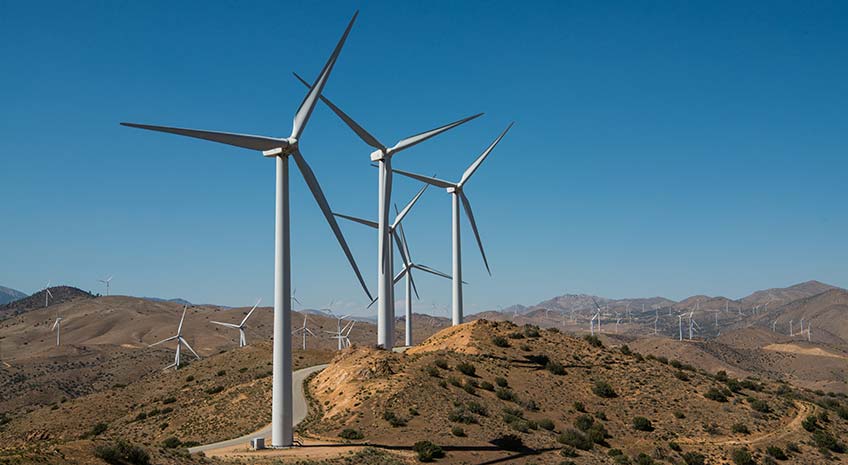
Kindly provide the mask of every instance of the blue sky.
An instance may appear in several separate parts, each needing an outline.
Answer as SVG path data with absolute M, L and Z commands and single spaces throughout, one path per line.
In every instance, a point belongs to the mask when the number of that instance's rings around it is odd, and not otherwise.
M 32 293 L 50 280 L 97 291 L 97 279 L 113 273 L 113 293 L 185 298 L 195 301 L 248 306 L 258 295 L 272 302 L 274 163 L 246 150 L 119 127 L 119 120 L 284 136 L 305 90 L 290 75 L 292 71 L 315 77 L 355 9 L 362 11 L 324 93 L 385 143 L 480 111 L 486 116 L 396 156 L 395 167 L 454 179 L 511 120 L 516 125 L 467 186 L 494 275 L 488 278 L 466 222 L 463 233 L 466 308 L 472 312 L 515 303 L 531 304 L 558 294 L 584 292 L 613 297 L 661 295 L 676 299 L 697 293 L 740 297 L 753 290 L 815 279 L 848 287 L 846 228 L 848 121 L 848 4 L 842 2 L 554 2 L 529 5 L 519 2 L 0 2 L 0 200 L 0 284 Z M 292 191 L 293 282 L 306 306 L 321 307 L 333 299 L 354 310 L 366 301 L 300 176 L 294 175 Z M 324 107 L 318 107 L 300 143 L 335 211 L 376 218 L 377 173 L 369 165 L 369 149 Z M 435 188 L 427 193 L 405 223 L 414 259 L 450 272 L 450 199 Z M 356 225 L 342 225 L 371 289 L 375 290 L 376 234 Z M 421 275 L 419 310 L 447 314 L 450 283 Z M 397 179 L 394 199 L 402 204 L 419 188 L 413 181 Z

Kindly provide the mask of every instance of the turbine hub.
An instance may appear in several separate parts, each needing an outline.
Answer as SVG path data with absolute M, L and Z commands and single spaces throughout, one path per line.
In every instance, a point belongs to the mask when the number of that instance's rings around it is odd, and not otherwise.
M 292 137 L 288 137 L 290 138 L 280 140 L 282 146 L 267 150 L 262 152 L 263 156 L 268 157 L 286 156 L 294 152 L 298 147 L 298 140 Z
M 381 149 L 375 151 L 370 154 L 370 157 L 371 161 L 375 162 L 377 161 L 381 161 L 387 158 L 389 154 L 385 151 L 385 150 Z
M 462 189 L 458 186 L 453 186 L 451 187 L 447 187 L 446 190 L 449 193 L 460 193 Z

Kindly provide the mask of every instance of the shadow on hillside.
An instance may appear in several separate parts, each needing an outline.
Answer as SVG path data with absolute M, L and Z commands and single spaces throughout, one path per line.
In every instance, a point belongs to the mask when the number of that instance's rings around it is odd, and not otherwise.
M 507 452 L 512 454 L 506 456 L 478 463 L 475 465 L 491 465 L 499 463 L 506 462 L 520 458 L 537 455 L 560 449 L 555 447 L 536 449 L 526 447 L 518 451 L 511 451 L 496 445 L 480 445 L 476 446 L 441 446 L 445 452 L 465 452 L 469 451 L 482 452 Z M 412 445 L 391 445 L 365 442 L 367 443 L 349 443 L 327 444 L 305 445 L 301 447 L 306 448 L 335 447 L 348 447 L 353 446 L 372 447 L 385 450 L 406 451 L 411 451 L 414 449 Z

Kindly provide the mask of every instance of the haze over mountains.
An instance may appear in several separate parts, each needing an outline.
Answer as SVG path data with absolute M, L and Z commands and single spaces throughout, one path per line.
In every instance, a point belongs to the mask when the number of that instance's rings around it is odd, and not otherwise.
M 27 294 L 4 286 L 0 286 L 0 305 L 17 300 L 18 300 L 27 296 Z

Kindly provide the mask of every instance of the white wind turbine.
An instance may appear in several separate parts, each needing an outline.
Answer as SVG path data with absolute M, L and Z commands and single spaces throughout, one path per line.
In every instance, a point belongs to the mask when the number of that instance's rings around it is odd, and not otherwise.
M 461 202 L 474 234 L 486 268 L 491 276 L 491 273 L 473 214 L 470 203 L 464 192 L 464 186 L 486 158 L 514 124 L 510 123 L 507 127 L 465 171 L 458 182 L 452 182 L 399 170 L 392 170 L 396 173 L 439 187 L 445 188 L 452 198 L 452 282 L 453 286 L 452 305 L 452 325 L 462 324 L 463 316 L 462 279 L 460 227 L 460 202 Z
M 53 298 L 52 292 L 50 290 L 50 286 L 51 282 L 49 280 L 45 288 L 45 309 L 49 304 L 49 298 Z
M 594 314 L 590 320 L 590 331 L 592 336 L 596 335 L 595 334 L 595 328 L 594 323 L 597 318 L 599 321 L 600 314 L 600 310 L 596 310 L 598 311 Z
M 387 262 L 387 271 L 390 277 L 394 275 L 393 244 L 397 247 L 404 263 L 404 271 L 411 265 L 401 238 L 399 234 L 402 221 L 425 191 L 428 186 L 424 186 L 419 191 L 405 207 L 402 211 L 398 212 L 392 224 L 388 226 L 389 238 L 387 243 L 389 246 L 389 253 L 386 254 Z M 379 230 L 380 226 L 378 222 L 376 222 L 344 214 L 334 213 L 336 216 Z M 389 328 L 385 328 L 390 336 L 391 344 L 387 347 L 392 347 L 394 339 L 394 324 Z M 391 298 L 394 298 L 393 284 L 399 280 L 400 275 L 392 279 Z M 379 328 L 379 304 L 380 298 L 379 295 L 377 299 L 378 305 L 378 330 Z M 390 314 L 394 322 L 394 310 L 392 304 Z M 407 327 L 411 320 L 408 314 L 407 319 Z M 411 305 L 408 301 L 407 306 L 411 311 Z M 378 333 L 378 345 L 381 344 Z
M 261 298 L 259 298 L 256 303 L 253 307 L 239 324 L 227 323 L 220 322 L 216 321 L 210 321 L 211 323 L 239 330 L 239 347 L 245 347 L 247 344 L 246 340 L 245 329 L 246 323 L 249 318 L 256 309 L 261 301 Z
M 349 337 L 349 335 L 355 324 L 355 320 L 350 321 L 342 328 L 340 324 L 343 319 L 348 317 L 350 315 L 347 315 L 338 319 L 339 326 L 336 332 L 324 330 L 327 333 L 332 334 L 331 338 L 334 338 L 338 340 L 338 349 L 339 351 L 346 347 L 350 347 L 351 343 Z
M 406 292 L 405 311 L 405 346 L 409 347 L 413 345 L 413 335 L 412 320 L 413 316 L 412 301 L 412 291 L 414 291 L 417 299 L 421 300 L 413 279 L 413 269 L 417 269 L 428 273 L 448 279 L 452 279 L 449 275 L 424 265 L 413 262 L 406 237 L 403 229 L 402 224 L 398 223 L 397 229 L 400 235 L 395 238 L 398 240 L 400 248 L 404 251 L 405 263 L 403 268 L 394 278 L 394 284 L 405 275 L 405 288 Z M 397 206 L 395 205 L 396 214 L 399 215 L 397 211 Z
M 377 325 L 378 339 L 377 344 L 389 349 L 393 348 L 395 319 L 392 275 L 392 237 L 389 225 L 389 218 L 392 188 L 392 175 L 391 160 L 394 155 L 482 115 L 482 113 L 467 117 L 449 124 L 402 139 L 392 147 L 387 147 L 328 99 L 322 95 L 320 99 L 367 144 L 376 150 L 370 154 L 371 162 L 378 162 L 379 173 L 378 180 L 379 195 L 378 204 L 378 268 Z M 299 75 L 294 76 L 308 87 L 311 87 Z
M 693 340 L 693 334 L 697 332 L 695 328 L 700 329 L 700 327 L 694 319 L 693 317 L 694 311 L 690 311 L 689 316 L 689 340 Z
M 679 315 L 678 313 L 679 325 L 679 341 L 681 341 L 683 340 L 683 336 L 682 321 L 683 315 L 681 312 Z
M 777 320 L 775 320 L 774 322 L 773 320 L 772 327 L 772 332 L 776 332 L 776 328 Z
M 655 313 L 654 330 L 654 334 L 655 336 L 658 332 L 658 325 L 659 313 L 659 309 L 657 308 L 655 308 Z
M 57 348 L 60 344 L 61 324 L 61 323 L 63 319 L 59 314 L 58 307 L 57 309 L 57 315 L 52 328 L 51 331 L 56 331 L 56 344 Z
M 793 324 L 793 320 L 790 320 L 790 337 L 794 336 Z
M 803 336 L 804 330 L 804 318 L 802 317 L 800 321 L 800 332 Z
M 113 278 L 113 276 L 109 276 L 108 278 L 97 280 L 100 282 L 104 284 L 106 288 L 106 296 L 110 296 L 110 285 L 111 281 Z
M 292 361 L 291 310 L 290 226 L 289 203 L 289 158 L 293 158 L 307 185 L 323 213 L 369 300 L 373 300 L 337 223 L 325 196 L 311 168 L 299 150 L 299 141 L 320 94 L 328 80 L 332 70 L 357 16 L 358 11 L 350 21 L 337 45 L 295 113 L 291 134 L 286 138 L 260 136 L 168 127 L 121 123 L 126 126 L 176 134 L 259 151 L 266 157 L 275 158 L 276 168 L 274 306 L 272 406 L 272 447 L 286 447 L 293 445 Z
M 310 330 L 307 326 L 308 313 L 304 313 L 304 318 L 302 327 L 295 329 L 292 333 L 293 335 L 302 334 L 302 350 L 306 351 L 306 341 L 307 335 L 314 336 L 312 337 L 317 337 L 312 330 Z
M 175 359 L 174 363 L 165 367 L 165 370 L 172 367 L 176 370 L 178 369 L 180 365 L 181 348 L 183 344 L 199 361 L 200 357 L 182 336 L 182 330 L 185 316 L 187 310 L 187 306 L 185 306 L 178 326 L 177 335 L 165 339 L 150 345 L 147 347 L 152 347 L 165 342 L 176 340 L 177 342 L 175 354 Z

